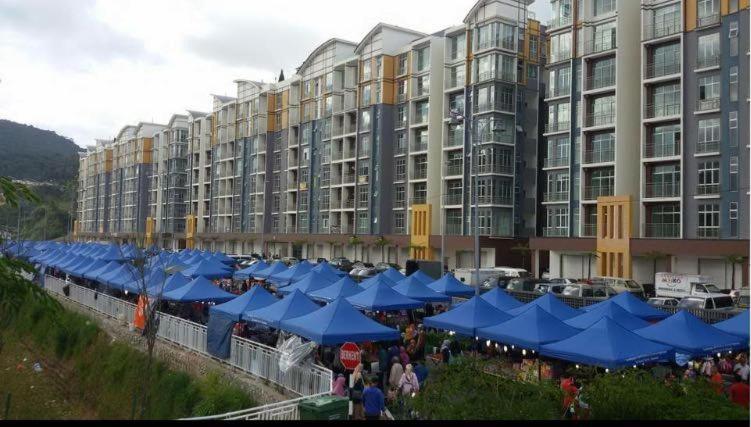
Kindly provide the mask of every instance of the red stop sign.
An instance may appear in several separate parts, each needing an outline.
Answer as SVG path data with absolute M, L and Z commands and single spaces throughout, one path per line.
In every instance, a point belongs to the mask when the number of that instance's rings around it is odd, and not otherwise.
M 348 370 L 353 370 L 357 367 L 361 360 L 361 355 L 359 347 L 355 343 L 347 342 L 341 346 L 340 351 L 340 360 L 343 366 Z

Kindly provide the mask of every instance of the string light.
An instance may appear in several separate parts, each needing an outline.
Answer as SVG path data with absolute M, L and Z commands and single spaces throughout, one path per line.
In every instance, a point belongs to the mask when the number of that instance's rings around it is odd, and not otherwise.
M 486 341 L 486 346 L 490 347 L 491 345 L 491 341 L 489 340 Z
M 605 373 L 609 373 L 609 369 L 607 367 L 605 370 Z
M 526 356 L 527 352 L 526 349 L 523 349 L 522 351 L 522 355 L 525 356 Z
M 580 365 L 576 364 L 575 367 L 576 369 L 580 369 Z
M 508 352 L 508 347 L 504 345 L 503 350 L 504 352 Z

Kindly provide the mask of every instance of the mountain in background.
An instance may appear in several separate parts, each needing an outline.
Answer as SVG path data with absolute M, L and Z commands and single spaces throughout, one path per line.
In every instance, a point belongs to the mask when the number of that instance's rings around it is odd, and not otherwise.
M 70 139 L 53 132 L 6 120 L 0 120 L 0 176 L 6 176 L 18 180 L 38 182 L 46 185 L 32 185 L 31 189 L 42 199 L 38 204 L 23 203 L 20 209 L 7 206 L 0 207 L 0 228 L 11 231 L 15 239 L 20 215 L 21 239 L 54 239 L 65 236 L 69 228 L 74 199 L 78 168 L 78 152 L 83 150 Z
M 6 120 L 0 120 L 0 175 L 15 179 L 62 184 L 76 178 L 78 167 L 78 152 L 83 150 L 70 139 L 59 135 L 52 131 L 44 130 Z

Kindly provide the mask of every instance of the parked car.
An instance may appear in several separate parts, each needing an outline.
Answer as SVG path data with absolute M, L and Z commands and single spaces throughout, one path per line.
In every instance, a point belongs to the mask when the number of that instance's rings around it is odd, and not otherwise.
M 479 280 L 483 289 L 492 289 L 496 287 L 505 287 L 505 282 L 511 278 L 520 278 L 529 277 L 529 273 L 523 269 L 504 267 L 495 267 L 493 268 L 483 268 L 479 269 Z M 459 268 L 455 270 L 454 274 L 457 279 L 465 284 L 472 286 L 476 286 L 475 277 L 475 268 Z
M 656 297 L 652 297 L 646 303 L 654 307 L 659 308 L 665 307 L 669 308 L 673 307 L 677 307 L 679 303 L 679 300 L 674 298 Z
M 345 272 L 349 272 L 353 268 L 353 264 L 350 260 L 345 257 L 335 257 L 330 262 L 331 266 Z
M 578 283 L 578 280 L 569 278 L 554 278 L 552 279 L 548 279 L 549 282 L 555 284 L 561 284 L 565 285 Z
M 281 260 L 283 263 L 289 267 L 293 266 L 298 263 L 299 263 L 299 260 L 297 258 L 293 257 L 283 257 Z
M 534 292 L 536 287 L 541 283 L 550 283 L 542 279 L 522 278 L 514 278 L 508 280 L 505 289 L 509 291 L 513 291 Z
M 356 262 L 353 266 L 352 270 L 349 273 L 350 276 L 357 279 L 365 279 L 376 275 L 377 274 L 375 266 L 371 263 L 363 262 Z
M 642 299 L 646 299 L 644 288 L 635 281 L 631 279 L 627 279 L 614 277 L 596 277 L 591 279 L 591 283 L 594 285 L 603 285 L 608 286 L 615 290 L 618 293 L 629 292 Z
M 736 302 L 736 306 L 739 308 L 744 309 L 748 309 L 749 307 L 749 287 L 745 287 L 740 289 L 738 298 L 737 298 Z
M 535 286 L 534 292 L 541 294 L 550 293 L 558 294 L 562 294 L 563 291 L 567 285 L 558 283 L 552 281 L 549 283 L 540 283 Z
M 735 309 L 731 296 L 689 296 L 681 299 L 678 305 L 678 309 L 693 309 L 716 310 L 729 311 Z
M 320 257 L 322 258 L 317 258 L 316 262 L 318 263 L 316 264 L 325 263 L 323 262 L 327 262 L 329 261 L 325 258 Z
M 609 298 L 618 294 L 612 287 L 600 284 L 577 283 L 568 285 L 565 287 L 562 293 L 563 296 L 597 298 Z
M 398 264 L 392 263 L 380 262 L 375 265 L 376 270 L 379 274 L 380 273 L 389 269 L 389 268 L 393 268 L 398 271 L 402 268 Z

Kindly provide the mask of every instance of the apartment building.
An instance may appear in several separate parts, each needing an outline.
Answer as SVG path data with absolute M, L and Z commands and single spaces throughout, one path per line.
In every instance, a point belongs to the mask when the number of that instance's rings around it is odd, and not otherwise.
M 741 183 L 748 182 L 748 144 L 740 143 L 741 135 L 748 135 L 748 116 L 748 81 L 737 77 L 748 72 L 748 2 L 717 0 L 644 0 L 640 2 L 605 0 L 584 1 L 552 0 L 554 17 L 548 28 L 550 48 L 546 101 L 549 117 L 543 141 L 546 147 L 541 175 L 547 184 L 547 193 L 542 197 L 547 217 L 541 228 L 541 238 L 533 239 L 532 248 L 550 250 L 550 275 L 557 277 L 584 277 L 599 275 L 632 277 L 642 283 L 653 283 L 655 270 L 706 274 L 723 286 L 748 282 L 747 265 L 728 261 L 728 255 L 748 255 L 748 189 Z

